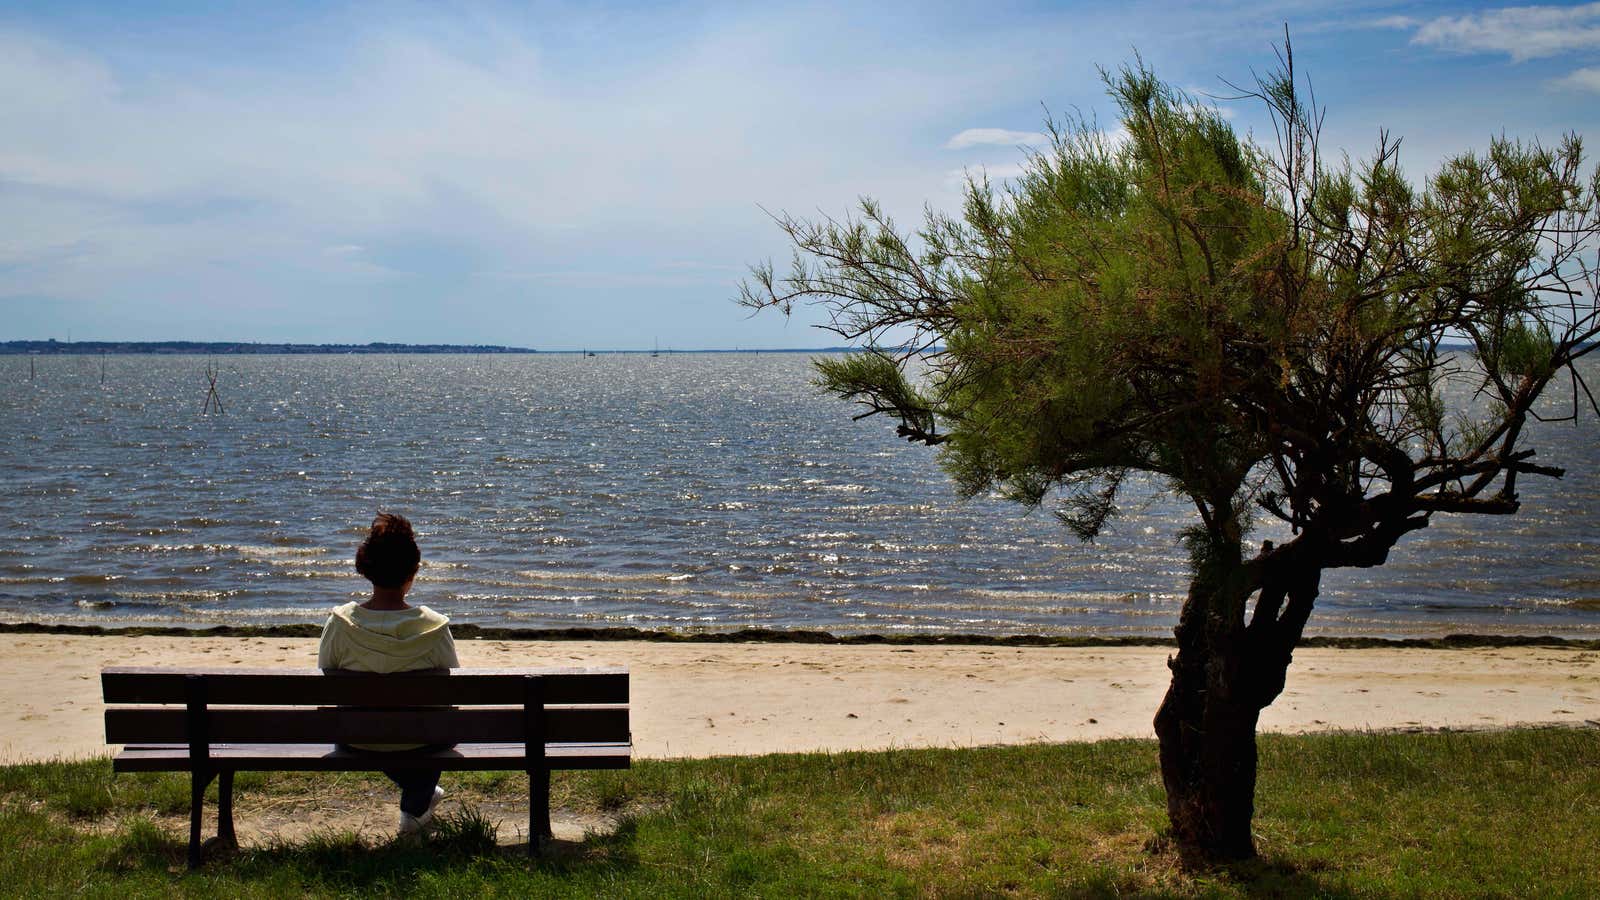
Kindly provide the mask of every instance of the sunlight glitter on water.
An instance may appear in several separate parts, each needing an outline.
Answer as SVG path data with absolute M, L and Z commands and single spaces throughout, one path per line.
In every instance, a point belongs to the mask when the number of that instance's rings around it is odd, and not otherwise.
M 929 449 L 905 445 L 884 422 L 850 422 L 850 407 L 812 392 L 805 355 L 408 356 L 398 381 L 392 356 L 117 357 L 104 387 L 71 357 L 39 357 L 37 380 L 0 380 L 0 467 L 0 619 L 54 622 L 186 624 L 320 622 L 327 607 L 362 593 L 350 557 L 375 509 L 405 512 L 420 528 L 425 560 L 416 597 L 467 623 L 537 627 L 620 624 L 649 628 L 803 628 L 841 632 L 1168 634 L 1184 589 L 1185 561 L 1175 535 L 1191 514 L 1186 506 L 1148 487 L 1095 545 L 1074 542 L 1052 519 L 987 497 L 961 503 Z M 1538 426 L 1539 460 L 1569 468 L 1565 481 L 1523 480 L 1524 513 L 1513 520 L 1442 518 L 1398 547 L 1383 569 L 1330 573 L 1309 631 L 1324 634 L 1432 635 L 1463 632 L 1600 636 L 1600 475 L 1592 470 L 1600 427 L 1588 419 L 1576 426 Z M 220 364 L 226 416 L 198 414 L 206 363 Z

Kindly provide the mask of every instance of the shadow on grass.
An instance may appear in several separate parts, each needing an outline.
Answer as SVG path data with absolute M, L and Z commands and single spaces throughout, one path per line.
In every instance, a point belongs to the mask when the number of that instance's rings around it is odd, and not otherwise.
M 1234 863 L 1218 869 L 1216 873 L 1224 877 L 1230 886 L 1247 896 L 1268 898 L 1297 897 L 1350 898 L 1357 895 L 1343 884 L 1329 884 L 1323 867 L 1308 867 L 1298 865 L 1277 857 L 1262 857 L 1248 862 Z
M 527 842 L 501 844 L 495 824 L 471 807 L 440 816 L 425 835 L 402 838 L 375 844 L 352 832 L 315 832 L 302 839 L 241 848 L 213 839 L 206 844 L 203 866 L 191 873 L 186 866 L 187 842 L 145 818 L 126 821 L 101 868 L 122 874 L 137 871 L 262 886 L 320 888 L 384 894 L 402 893 L 420 878 L 470 883 L 520 872 L 558 881 L 572 879 L 584 882 L 626 874 L 639 864 L 632 845 L 637 826 L 626 818 L 612 834 L 590 835 L 581 841 L 547 840 L 537 856 L 530 856 Z
M 1183 856 L 1166 833 L 1146 841 L 1142 851 L 1150 858 L 1164 858 L 1183 874 L 1191 885 L 1204 895 L 1206 887 L 1221 888 L 1249 897 L 1276 898 L 1318 897 L 1323 898 L 1351 898 L 1358 895 L 1339 880 L 1337 872 L 1324 861 L 1295 862 L 1281 855 L 1267 853 L 1248 860 L 1228 862 L 1209 861 Z M 1075 896 L 1119 896 L 1141 893 L 1131 885 L 1107 882 L 1096 884 Z

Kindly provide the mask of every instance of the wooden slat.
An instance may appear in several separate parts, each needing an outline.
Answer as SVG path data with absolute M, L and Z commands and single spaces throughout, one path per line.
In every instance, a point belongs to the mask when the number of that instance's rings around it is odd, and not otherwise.
M 419 768 L 458 771 L 521 771 L 526 763 L 522 743 L 463 744 L 449 751 L 376 754 L 346 751 L 325 743 L 301 744 L 213 744 L 210 765 L 225 770 L 303 771 L 366 771 Z M 593 769 L 624 769 L 630 766 L 632 748 L 630 743 L 553 743 L 545 746 L 549 766 L 558 770 Z M 159 771 L 189 771 L 190 761 L 186 745 L 128 748 L 119 753 L 112 761 L 116 772 Z
M 547 702 L 561 704 L 627 703 L 629 699 L 628 672 L 624 667 L 491 669 L 461 669 L 383 674 L 337 672 L 326 674 L 317 669 L 188 669 L 141 667 L 111 667 L 102 671 L 103 700 L 108 703 L 184 703 L 184 680 L 187 675 L 205 675 L 208 701 L 211 705 L 469 705 L 509 705 L 522 703 L 522 678 L 528 675 L 544 675 Z
M 209 738 L 213 743 L 418 743 L 517 742 L 526 735 L 522 708 L 415 709 L 293 708 L 222 708 L 207 711 Z M 175 744 L 188 740 L 185 709 L 171 707 L 116 707 L 105 710 L 107 744 Z M 564 706 L 548 708 L 546 740 L 552 742 L 619 742 L 629 740 L 628 708 L 611 706 Z

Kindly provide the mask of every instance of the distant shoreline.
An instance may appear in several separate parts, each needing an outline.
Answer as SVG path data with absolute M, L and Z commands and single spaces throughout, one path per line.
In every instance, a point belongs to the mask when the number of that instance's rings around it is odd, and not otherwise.
M 747 628 L 728 631 L 682 632 L 640 629 L 631 627 L 535 629 L 452 624 L 452 632 L 458 640 L 628 642 L 729 644 L 736 643 L 843 645 L 1047 647 L 1051 648 L 1114 647 L 1176 647 L 1175 639 L 1140 636 L 991 635 L 973 634 L 862 634 L 840 635 L 818 630 Z M 121 637 L 268 638 L 314 638 L 321 634 L 321 625 L 310 624 L 223 626 L 111 626 L 0 622 L 0 634 L 64 635 Z M 1453 634 L 1435 638 L 1397 638 L 1314 636 L 1303 639 L 1298 647 L 1349 649 L 1459 649 L 1527 647 L 1553 647 L 1600 651 L 1600 640 L 1524 635 Z
M 415 344 L 377 342 L 362 344 L 331 344 L 169 341 L 87 341 L 67 342 L 51 340 L 19 340 L 0 342 L 0 355 L 24 356 L 113 355 L 270 355 L 483 354 L 496 355 L 519 354 L 598 356 L 605 355 L 758 354 L 859 352 L 858 347 L 697 349 L 626 349 L 610 348 L 542 350 L 531 348 L 496 345 Z

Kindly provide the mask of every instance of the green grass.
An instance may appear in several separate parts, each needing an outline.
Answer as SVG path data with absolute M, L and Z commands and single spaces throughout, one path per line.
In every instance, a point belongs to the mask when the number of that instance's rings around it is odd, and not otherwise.
M 452 794 L 465 802 L 423 841 L 377 843 L 327 831 L 299 841 L 219 854 L 195 875 L 183 872 L 187 780 L 181 776 L 113 776 L 106 761 L 0 767 L 0 894 L 131 898 L 142 896 L 713 896 L 1333 896 L 1600 896 L 1600 731 L 1549 729 L 1491 733 L 1365 734 L 1263 737 L 1256 828 L 1262 858 L 1252 864 L 1203 872 L 1184 871 L 1163 839 L 1164 801 L 1152 743 L 1135 741 L 962 750 L 926 750 L 639 763 L 630 772 L 556 774 L 557 809 L 621 817 L 615 833 L 560 847 L 537 862 L 495 842 L 494 822 L 478 808 L 526 796 L 522 775 L 445 775 Z M 239 777 L 241 827 L 257 809 L 392 803 L 388 783 L 363 775 L 248 774 Z

